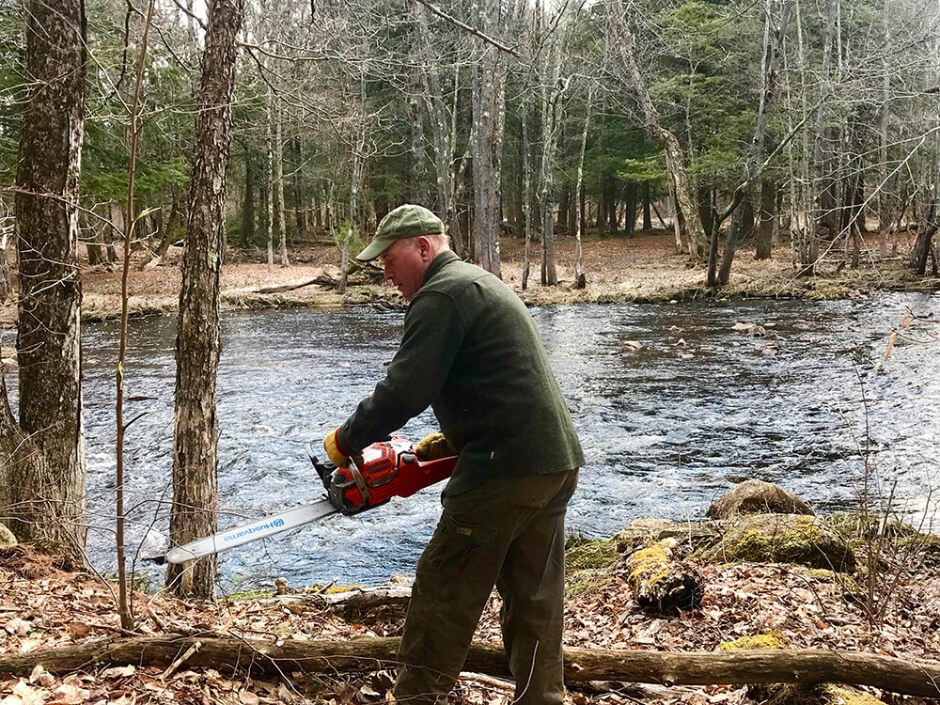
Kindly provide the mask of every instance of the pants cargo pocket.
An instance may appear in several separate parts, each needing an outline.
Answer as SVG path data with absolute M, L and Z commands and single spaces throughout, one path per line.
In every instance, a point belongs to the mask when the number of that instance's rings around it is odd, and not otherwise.
M 497 532 L 494 528 L 468 525 L 458 522 L 452 515 L 444 512 L 418 566 L 418 573 L 425 573 L 437 583 L 439 592 L 447 598 L 462 593 L 469 587 L 468 582 L 495 580 L 492 552 L 496 541 Z

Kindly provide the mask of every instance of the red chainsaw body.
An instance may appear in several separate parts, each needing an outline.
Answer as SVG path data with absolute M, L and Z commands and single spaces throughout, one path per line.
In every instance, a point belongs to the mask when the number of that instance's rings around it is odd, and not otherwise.
M 354 514 L 384 503 L 395 497 L 407 497 L 424 488 L 449 477 L 452 473 L 457 461 L 457 455 L 428 461 L 418 459 L 411 442 L 402 438 L 394 437 L 389 441 L 375 443 L 364 449 L 356 467 L 339 467 L 333 472 L 328 493 L 332 502 L 345 514 Z

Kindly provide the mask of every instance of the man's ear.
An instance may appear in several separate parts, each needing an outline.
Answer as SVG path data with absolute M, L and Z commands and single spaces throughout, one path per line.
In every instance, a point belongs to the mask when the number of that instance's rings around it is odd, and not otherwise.
M 422 259 L 429 260 L 433 249 L 430 240 L 424 236 L 419 236 L 417 240 L 418 246 Z

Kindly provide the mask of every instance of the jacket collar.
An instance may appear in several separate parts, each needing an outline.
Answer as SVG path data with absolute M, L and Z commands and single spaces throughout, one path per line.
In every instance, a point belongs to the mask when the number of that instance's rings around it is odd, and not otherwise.
M 456 261 L 460 261 L 460 258 L 451 250 L 445 250 L 436 256 L 427 269 L 422 283 L 422 287 L 445 266 L 450 263 Z

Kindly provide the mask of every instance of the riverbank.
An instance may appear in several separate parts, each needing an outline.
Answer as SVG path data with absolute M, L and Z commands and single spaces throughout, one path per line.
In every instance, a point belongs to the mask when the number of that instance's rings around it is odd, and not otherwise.
M 842 251 L 830 252 L 814 277 L 797 277 L 788 249 L 779 246 L 771 260 L 757 261 L 750 246 L 741 247 L 736 256 L 729 286 L 716 291 L 706 288 L 704 267 L 691 267 L 686 256 L 675 253 L 674 235 L 664 231 L 631 237 L 587 237 L 583 244 L 583 268 L 587 282 L 585 289 L 574 289 L 575 243 L 571 237 L 557 240 L 558 285 L 549 287 L 539 284 L 538 244 L 531 245 L 532 264 L 526 289 L 522 290 L 524 242 L 508 238 L 501 241 L 502 277 L 527 303 L 534 305 L 673 301 L 712 297 L 837 298 L 864 297 L 878 290 L 940 290 L 940 277 L 912 277 L 906 270 L 906 258 L 899 256 L 877 261 L 865 254 L 858 270 L 847 267 Z M 354 273 L 351 285 L 343 296 L 334 288 L 339 276 L 338 255 L 334 246 L 325 243 L 292 252 L 292 266 L 267 268 L 263 252 L 232 252 L 221 273 L 222 310 L 290 308 L 337 308 L 348 305 L 401 306 L 405 303 L 393 288 L 382 284 L 379 271 Z M 134 253 L 128 284 L 130 313 L 135 316 L 175 312 L 178 305 L 180 248 L 172 248 L 160 265 L 143 272 L 144 253 Z M 87 320 L 103 320 L 121 315 L 121 268 L 96 266 L 82 269 L 83 317 Z M 0 305 L 0 328 L 15 326 L 16 302 L 11 299 Z

